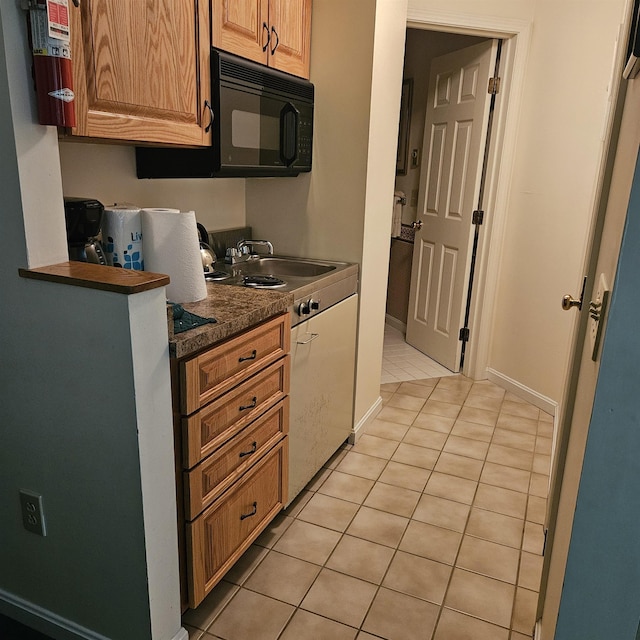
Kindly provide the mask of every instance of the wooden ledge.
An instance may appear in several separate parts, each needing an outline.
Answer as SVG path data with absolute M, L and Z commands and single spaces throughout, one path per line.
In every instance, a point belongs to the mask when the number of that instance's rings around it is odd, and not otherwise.
M 82 262 L 70 261 L 33 269 L 19 269 L 19 275 L 22 277 L 94 289 L 114 292 L 129 295 L 165 286 L 171 282 L 168 275 L 142 271 L 130 270 Z

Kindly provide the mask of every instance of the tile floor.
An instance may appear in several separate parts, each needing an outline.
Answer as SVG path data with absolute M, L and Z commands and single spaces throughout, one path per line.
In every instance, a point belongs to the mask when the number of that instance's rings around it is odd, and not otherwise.
M 435 361 L 405 342 L 405 337 L 402 332 L 389 324 L 385 324 L 381 383 L 389 383 L 454 375 L 453 373 Z
M 376 420 L 354 446 L 344 445 L 286 511 L 281 513 L 198 608 L 186 612 L 183 619 L 192 640 L 486 640 L 523 640 L 532 636 L 542 563 L 543 523 L 547 491 L 553 418 L 488 381 L 474 383 L 460 375 L 443 378 L 381 385 L 384 405 Z

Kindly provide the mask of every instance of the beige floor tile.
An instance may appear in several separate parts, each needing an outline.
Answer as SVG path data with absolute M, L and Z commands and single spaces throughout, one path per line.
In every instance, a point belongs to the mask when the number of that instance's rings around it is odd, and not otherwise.
M 535 618 L 538 596 L 536 592 L 528 590 L 518 587 L 515 598 L 512 626 L 512 629 L 521 633 L 532 635 L 535 624 Z
M 347 534 L 360 538 L 395 548 L 397 547 L 407 526 L 408 522 L 407 518 L 365 507 L 361 507 L 351 524 L 347 530 Z
M 330 469 L 335 469 L 338 465 L 344 458 L 348 452 L 352 447 L 352 445 L 342 445 L 329 459 L 323 466 Z
M 505 395 L 505 390 L 497 385 L 487 380 L 479 381 L 473 383 L 470 391 L 470 395 L 482 395 L 495 398 L 503 399 Z
M 531 452 L 534 452 L 536 437 L 533 435 L 500 428 L 496 428 L 492 442 L 495 444 Z
M 478 480 L 482 471 L 483 465 L 482 461 L 467 457 L 450 453 L 443 452 L 439 457 L 435 467 L 434 471 L 476 481 Z
M 423 490 L 430 475 L 430 470 L 391 461 L 390 461 L 379 478 L 380 482 L 417 491 Z
M 509 635 L 509 640 L 532 640 L 533 636 L 532 634 L 526 635 L 518 633 L 519 632 L 512 631 L 510 637 Z
M 371 490 L 364 503 L 365 506 L 401 516 L 411 517 L 421 495 L 419 492 L 378 482 Z
M 527 493 L 530 480 L 530 472 L 525 470 L 515 468 L 497 464 L 490 462 L 486 462 L 482 471 L 480 482 L 487 484 L 525 493 Z
M 201 640 L 205 637 L 205 640 L 213 638 L 213 636 L 208 635 L 202 630 L 191 626 L 186 624 L 183 619 L 182 625 L 187 632 L 188 632 L 188 636 L 189 640 Z
M 294 521 L 294 518 L 286 516 L 282 513 L 273 520 L 256 540 L 254 544 L 267 548 L 271 548 Z
M 300 603 L 320 571 L 320 566 L 289 556 L 272 551 L 264 559 L 244 584 L 245 588 L 296 606 Z
M 462 437 L 489 443 L 493 437 L 494 427 L 458 420 L 457 419 L 451 431 L 451 435 Z
M 431 602 L 438 605 L 442 604 L 452 570 L 452 566 L 400 551 L 398 551 L 393 559 L 382 584 L 384 587 Z
M 518 575 L 518 564 L 520 554 L 518 550 L 510 547 L 470 536 L 464 536 L 458 557 L 455 566 L 515 585 Z
M 354 640 L 357 633 L 356 629 L 325 618 L 304 610 L 298 609 L 284 631 L 279 640 L 301 640 L 306 638 L 316 640 Z
M 337 471 L 369 479 L 376 480 L 382 472 L 386 464 L 386 460 L 350 451 L 339 464 L 336 468 Z
M 386 460 L 390 459 L 394 452 L 398 446 L 398 442 L 396 441 L 365 434 L 364 433 L 352 450 L 363 455 L 368 455 L 374 457 L 382 458 Z
M 438 458 L 439 452 L 435 450 L 419 446 L 404 443 L 400 443 L 391 459 L 395 462 L 432 470 Z
M 538 421 L 524 417 L 511 415 L 506 413 L 500 413 L 496 426 L 503 429 L 530 434 L 536 436 L 538 429 Z
M 209 633 L 227 640 L 246 640 L 250 638 L 254 640 L 276 640 L 295 610 L 293 606 L 242 588 L 225 608 L 209 629 Z
M 543 556 L 529 553 L 523 551 L 521 555 L 519 572 L 518 577 L 518 586 L 537 592 L 540 590 L 540 585 L 542 572 Z
M 474 502 L 474 506 L 517 518 L 524 519 L 527 506 L 527 495 L 522 493 L 503 488 L 480 483 L 477 490 Z
M 394 549 L 389 547 L 351 536 L 344 535 L 326 564 L 327 568 L 376 584 L 380 584 L 394 554 Z
M 393 393 L 388 391 L 385 391 L 381 390 L 380 395 L 380 396 L 382 400 L 382 404 L 385 405 L 390 399 L 393 395 Z
M 418 414 L 418 410 L 411 410 L 393 407 L 388 404 L 381 409 L 381 410 L 378 414 L 377 418 L 383 420 L 405 425 L 410 425 Z
M 502 405 L 501 410 L 502 413 L 538 420 L 541 411 L 536 407 L 528 403 L 514 400 L 513 396 L 505 396 L 505 399 Z
M 506 466 L 522 469 L 527 471 L 531 471 L 533 460 L 533 453 L 492 443 L 489 447 L 487 455 L 487 461 Z
M 225 575 L 225 580 L 234 584 L 242 585 L 249 576 L 266 556 L 269 550 L 265 548 L 254 544 L 249 547 L 239 559 Z
M 526 516 L 526 520 L 532 522 L 540 524 L 544 524 L 546 512 L 546 500 L 539 497 L 530 495 L 528 499 L 528 503 Z
M 393 393 L 397 391 L 400 386 L 401 382 L 393 382 L 389 383 L 384 383 L 379 386 L 381 390 Z
M 447 439 L 447 434 L 434 431 L 427 429 L 413 427 L 408 430 L 403 439 L 403 442 L 440 451 L 443 447 Z
M 430 495 L 424 494 L 420 500 L 413 515 L 413 519 L 422 522 L 459 532 L 463 532 L 469 515 L 470 507 L 464 504 Z
M 412 380 L 410 384 L 413 384 L 435 388 L 440 381 L 440 377 L 431 377 L 427 378 L 424 378 Z
M 239 586 L 223 580 L 219 582 L 196 609 L 188 609 L 182 617 L 182 622 L 201 630 L 205 630 L 209 628 L 213 621 L 220 613 L 237 592 L 239 590 Z
M 524 524 L 523 520 L 473 507 L 470 514 L 466 530 L 467 534 L 487 540 L 519 549 L 521 545 Z
M 544 547 L 544 529 L 541 523 L 525 522 L 524 535 L 522 545 L 522 550 L 531 553 L 538 555 L 542 555 Z
M 329 476 L 332 472 L 332 470 L 323 466 L 309 482 L 304 489 L 314 492 L 318 490 Z
M 476 440 L 457 436 L 452 434 L 448 438 L 443 450 L 446 452 L 465 456 L 479 460 L 484 460 L 486 456 L 489 446 L 486 442 Z
M 464 403 L 465 406 L 481 409 L 497 413 L 499 412 L 502 402 L 502 397 L 491 397 L 474 393 L 470 393 Z
M 320 565 L 324 564 L 337 544 L 341 536 L 339 532 L 305 522 L 296 520 L 286 531 L 274 546 L 274 550 L 304 560 Z
M 465 401 L 469 391 L 464 390 L 440 388 L 440 384 L 429 397 L 430 400 L 435 401 L 444 402 L 452 404 L 462 405 Z
M 449 417 L 421 411 L 417 416 L 412 425 L 414 427 L 420 428 L 447 434 L 451 431 L 455 421 L 455 417 Z
M 360 504 L 362 503 L 371 489 L 374 485 L 374 481 L 338 471 L 333 471 L 320 488 L 318 493 Z
M 283 512 L 287 517 L 295 518 L 304 507 L 314 494 L 314 493 L 305 489 L 299 494 Z
M 365 632 L 362 631 L 357 635 L 356 640 L 380 640 L 380 636 L 374 636 Z
M 418 521 L 412 520 L 409 524 L 400 544 L 399 549 L 406 552 L 453 566 L 456 558 L 462 537 L 461 533 Z
M 457 418 L 461 408 L 461 405 L 442 402 L 438 401 L 428 400 L 425 404 L 421 412 L 421 413 L 425 413 L 437 415 L 450 418 Z
M 549 487 L 549 477 L 545 475 L 534 473 L 532 473 L 530 483 L 529 490 L 529 494 L 546 499 L 548 497 Z
M 344 624 L 355 627 L 359 627 L 364 619 L 377 590 L 376 586 L 368 582 L 327 569 L 323 569 L 301 604 L 301 608 Z
M 389 640 L 424 640 L 431 637 L 438 615 L 438 606 L 410 596 L 382 588 L 378 592 L 362 627 L 364 631 L 375 635 L 375 640 L 382 638 Z M 364 640 L 370 636 L 360 634 L 357 640 Z
M 468 406 L 464 406 L 461 410 L 458 416 L 458 419 L 468 422 L 475 423 L 487 426 L 495 426 L 498 418 L 498 412 L 481 409 Z
M 523 404 L 529 404 L 526 400 L 515 394 L 513 392 L 507 391 L 505 394 L 505 400 L 512 402 Z
M 477 486 L 477 483 L 471 480 L 434 472 L 429 479 L 425 488 L 425 493 L 470 505 L 473 501 Z
M 448 376 L 441 378 L 437 386 L 442 389 L 449 389 L 462 390 L 469 392 L 473 385 L 473 381 L 461 374 L 455 374 L 457 375 Z
M 369 435 L 396 441 L 401 441 L 409 429 L 410 426 L 382 420 L 376 417 L 366 429 L 366 434 Z
M 515 587 L 506 583 L 456 568 L 453 573 L 445 602 L 446 607 L 465 613 L 503 627 L 509 628 L 511 617 Z
M 537 453 L 534 455 L 533 468 L 533 472 L 545 475 L 550 475 L 550 457 L 551 456 Z
M 387 403 L 387 406 L 412 411 L 420 411 L 426 401 L 426 398 L 403 394 L 398 392 L 391 397 Z
M 553 422 L 538 421 L 538 425 L 537 432 L 538 436 L 551 439 L 553 438 L 554 424 Z
M 443 609 L 433 640 L 508 640 L 508 630 L 450 609 Z
M 540 435 L 536 438 L 535 453 L 550 455 L 552 451 L 552 438 L 548 437 L 544 437 Z
M 301 520 L 341 532 L 345 530 L 360 506 L 357 504 L 322 494 L 316 493 L 307 504 L 298 516 L 298 520 Z
M 434 387 L 425 384 L 417 383 L 415 380 L 410 382 L 402 382 L 397 391 L 398 393 L 415 396 L 420 398 L 427 399 L 432 392 Z

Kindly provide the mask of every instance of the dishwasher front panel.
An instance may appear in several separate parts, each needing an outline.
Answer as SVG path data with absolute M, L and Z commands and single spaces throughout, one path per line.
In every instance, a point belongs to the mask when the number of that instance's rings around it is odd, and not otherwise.
M 358 296 L 354 294 L 312 318 L 292 328 L 291 343 L 290 423 L 289 438 L 289 503 L 294 499 L 331 456 L 352 433 L 353 423 L 356 331 Z

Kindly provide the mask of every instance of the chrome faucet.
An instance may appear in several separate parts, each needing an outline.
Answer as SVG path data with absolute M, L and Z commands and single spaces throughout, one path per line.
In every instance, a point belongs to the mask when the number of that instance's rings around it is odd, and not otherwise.
M 247 240 L 243 239 L 238 242 L 235 248 L 229 248 L 226 253 L 225 262 L 232 264 L 236 264 L 252 260 L 259 259 L 260 255 L 252 251 L 254 245 L 267 247 L 267 254 L 272 255 L 273 253 L 273 245 L 270 241 L 264 240 Z

